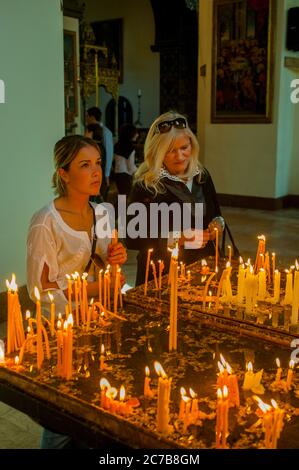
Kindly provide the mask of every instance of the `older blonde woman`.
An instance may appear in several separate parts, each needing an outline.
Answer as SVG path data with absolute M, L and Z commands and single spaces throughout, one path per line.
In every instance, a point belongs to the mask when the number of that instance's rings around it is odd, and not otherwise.
M 136 283 L 138 285 L 144 282 L 147 252 L 149 248 L 154 248 L 153 256 L 156 260 L 163 259 L 168 269 L 169 252 L 167 249 L 170 243 L 170 239 L 177 238 L 180 245 L 180 259 L 188 264 L 192 263 L 202 257 L 215 254 L 215 227 L 222 233 L 225 225 L 221 213 L 211 176 L 199 161 L 199 143 L 188 125 L 187 119 L 181 114 L 171 111 L 158 117 L 150 127 L 145 143 L 144 151 L 145 157 L 144 161 L 135 174 L 135 182 L 130 197 L 130 203 L 137 202 L 145 204 L 147 211 L 147 238 L 140 237 L 134 238 L 128 234 L 127 244 L 128 248 L 139 250 Z M 158 230 L 150 230 L 154 222 L 150 206 L 155 203 L 164 205 L 164 210 L 158 222 Z M 170 208 L 175 201 L 182 209 L 180 216 L 181 227 L 185 229 L 178 232 L 174 213 L 165 211 L 165 207 Z M 200 236 L 194 237 L 196 232 L 197 236 L 199 229 L 195 219 L 195 203 L 202 203 L 203 210 L 202 215 Z M 183 204 L 188 202 L 191 209 L 189 227 L 183 219 Z M 196 242 L 187 248 L 185 242 L 186 229 L 189 229 L 191 234 L 187 238 Z M 169 217 L 168 224 L 168 234 L 163 233 L 162 227 L 165 222 L 165 217 Z M 151 236 L 154 232 L 158 236 Z

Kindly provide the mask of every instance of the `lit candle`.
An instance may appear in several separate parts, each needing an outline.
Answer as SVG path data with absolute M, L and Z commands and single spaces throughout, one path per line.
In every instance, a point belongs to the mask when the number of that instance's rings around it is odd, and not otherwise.
M 258 244 L 254 269 L 255 272 L 258 272 L 260 268 L 263 268 L 263 260 L 265 252 L 266 243 L 266 239 L 264 235 L 262 235 L 257 237 L 258 239 Z
M 190 424 L 191 420 L 191 400 L 189 397 L 185 396 L 184 395 L 183 399 L 185 402 L 185 412 L 184 417 L 183 432 L 186 433 L 187 431 L 188 425 Z
M 181 387 L 180 391 L 181 395 L 180 405 L 179 412 L 179 419 L 183 420 L 185 415 L 186 403 L 186 399 L 185 401 L 186 395 L 186 391 L 184 387 Z
M 292 303 L 292 310 L 291 323 L 294 324 L 298 324 L 298 319 L 299 299 L 299 267 L 297 259 L 295 263 L 296 267 L 296 270 L 294 274 L 293 298 Z
M 70 380 L 72 378 L 73 370 L 72 362 L 73 356 L 73 334 L 72 330 L 73 324 L 73 318 L 72 314 L 69 314 L 67 321 L 67 341 L 66 362 L 67 360 L 66 367 L 66 377 L 65 375 L 66 380 Z
M 76 273 L 72 274 L 72 277 L 74 281 L 74 286 L 75 302 L 76 326 L 79 326 L 79 286 L 78 284 L 79 274 L 78 272 L 74 272 Z
M 272 407 L 269 405 L 263 402 L 259 397 L 255 396 L 254 399 L 259 402 L 258 403 L 259 406 L 263 413 L 262 422 L 263 420 L 263 425 L 265 436 L 265 448 L 271 448 L 271 439 L 273 431 L 273 418 Z
M 157 412 L 157 431 L 163 433 L 168 433 L 170 429 L 169 424 L 169 410 L 170 390 L 172 378 L 168 379 L 166 374 L 163 368 L 160 363 L 156 362 L 154 364 L 156 372 L 159 376 L 158 383 L 158 389 Z
M 72 313 L 72 280 L 70 275 L 68 274 L 66 274 L 66 276 L 68 280 L 68 297 L 69 313 Z
M 144 396 L 149 398 L 153 397 L 154 394 L 150 387 L 151 378 L 150 377 L 150 371 L 148 366 L 146 366 L 145 369 L 144 390 Z
M 222 391 L 218 387 L 217 394 L 216 420 L 216 448 L 227 448 L 226 441 L 228 433 L 228 390 L 226 386 L 224 386 Z
M 266 297 L 266 273 L 264 269 L 262 267 L 259 271 L 258 276 L 258 299 L 260 300 L 264 300 Z
M 147 290 L 148 278 L 150 262 L 151 254 L 153 251 L 153 249 L 149 249 L 148 251 L 147 258 L 146 269 L 145 278 L 144 291 L 144 295 L 147 295 Z
M 274 284 L 274 280 L 276 268 L 276 255 L 273 251 L 272 256 L 272 276 L 273 282 Z
M 281 275 L 279 271 L 277 270 L 275 270 L 274 277 L 274 293 L 273 302 L 275 303 L 279 303 L 280 299 L 280 285 Z
M 55 305 L 53 301 L 54 300 L 54 296 L 49 292 L 48 291 L 48 295 L 51 303 L 50 308 L 50 326 L 51 336 L 54 336 L 55 332 Z
M 284 301 L 284 305 L 290 305 L 292 304 L 293 294 L 293 275 L 292 271 L 286 270 L 284 271 L 287 273 L 286 280 L 285 294 Z
M 43 345 L 42 340 L 42 331 L 41 314 L 41 310 L 40 295 L 39 291 L 37 287 L 34 288 L 34 292 L 36 299 L 36 313 L 37 335 L 37 365 L 38 371 L 41 367 L 44 359 Z
M 103 274 L 103 270 L 102 268 L 99 272 L 98 276 L 99 286 L 99 302 L 102 306 L 102 289 L 103 279 L 102 281 Z
M 279 358 L 276 358 L 277 371 L 276 374 L 275 382 L 279 383 L 281 379 L 282 369 L 280 365 L 280 361 Z
M 293 371 L 295 363 L 293 360 L 290 360 L 289 365 L 288 374 L 287 372 L 286 386 L 286 390 L 290 390 L 292 382 L 293 376 Z
M 170 276 L 170 317 L 169 340 L 169 351 L 177 350 L 177 299 L 178 293 L 177 295 L 178 283 L 178 246 L 172 249 L 171 263 Z
M 150 263 L 152 268 L 154 280 L 155 285 L 155 289 L 158 290 L 158 283 L 156 271 L 156 267 L 154 261 L 150 261 L 152 262 Z
M 256 373 L 253 372 L 253 367 L 251 362 L 248 362 L 247 367 L 247 371 L 245 374 L 243 386 L 244 391 L 245 390 L 250 390 L 254 392 L 255 393 L 262 393 L 264 392 L 264 388 L 260 382 L 261 382 L 263 371 L 263 369 L 262 369 Z
M 0 365 L 3 364 L 5 364 L 5 346 L 4 341 L 0 339 Z
M 120 398 L 119 409 L 119 413 L 122 415 L 126 416 L 128 413 L 128 407 L 126 403 L 125 402 L 125 387 L 122 385 L 120 388 L 119 396 Z
M 164 268 L 164 262 L 162 260 L 158 260 L 159 270 L 159 290 L 161 290 L 162 286 L 162 276 Z
M 189 390 L 192 401 L 191 404 L 191 417 L 193 422 L 196 422 L 198 415 L 198 402 L 197 395 L 193 390 L 191 387 Z
M 283 426 L 284 411 L 278 407 L 278 406 L 275 400 L 271 399 L 271 403 L 273 407 L 274 411 L 273 410 L 274 416 L 274 422 L 272 440 L 272 447 L 270 448 L 276 449 L 277 447 L 277 440 L 279 439 Z
M 105 353 L 105 349 L 104 344 L 101 345 L 100 362 L 100 370 L 104 370 L 105 369 L 105 365 L 104 361 L 105 357 L 104 355 Z
M 216 236 L 215 239 L 215 272 L 217 272 L 218 266 L 218 249 L 219 237 L 219 233 L 218 228 L 214 228 Z
M 240 256 L 240 261 L 238 273 L 237 295 L 237 302 L 239 305 L 243 303 L 244 293 L 245 273 L 245 265 L 243 264 L 243 260 Z
M 111 388 L 110 384 L 108 380 L 104 378 L 103 377 L 100 381 L 101 395 L 101 406 L 103 409 L 107 409 L 107 399 L 106 392 Z

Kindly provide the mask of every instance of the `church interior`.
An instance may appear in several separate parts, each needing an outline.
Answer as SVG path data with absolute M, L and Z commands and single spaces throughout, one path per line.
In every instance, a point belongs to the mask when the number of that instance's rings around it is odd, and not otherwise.
M 153 121 L 167 110 L 175 110 L 187 117 L 189 125 L 199 142 L 199 159 L 213 177 L 222 215 L 230 229 L 244 261 L 256 256 L 258 237 L 265 235 L 270 277 L 274 281 L 273 252 L 277 269 L 287 278 L 286 270 L 294 271 L 293 302 L 296 296 L 299 249 L 299 0 L 26 0 L 1 0 L 0 29 L 0 127 L 2 163 L 0 191 L 2 221 L 0 235 L 0 340 L 6 339 L 9 303 L 5 281 L 15 273 L 22 312 L 35 307 L 28 295 L 26 284 L 26 238 L 31 215 L 52 199 L 53 149 L 55 142 L 65 135 L 84 134 L 86 111 L 93 106 L 101 108 L 103 124 L 111 130 L 115 144 L 122 124 L 131 123 L 137 128 L 136 161 L 137 167 L 143 162 L 145 138 Z M 26 404 L 15 405 L 8 397 L 9 387 L 3 387 L 0 356 L 0 449 L 39 449 L 43 423 L 27 412 Z M 176 431 L 170 440 L 161 441 L 161 448 L 175 448 L 181 428 L 183 437 L 177 447 L 193 448 L 186 435 L 196 428 L 203 429 L 206 422 L 210 433 L 210 414 L 202 412 L 201 425 L 186 419 L 189 402 L 186 397 L 184 416 L 179 426 L 171 414 Z M 288 395 L 285 400 L 281 389 L 269 386 L 282 409 L 292 417 L 299 408 L 299 369 L 293 387 L 286 385 Z M 297 337 L 299 329 L 274 329 L 286 369 L 286 341 Z M 122 268 L 127 284 L 134 288 L 137 250 L 129 249 L 127 262 Z M 128 303 L 133 310 L 144 302 L 144 308 L 154 309 L 154 287 L 146 300 L 139 286 Z M 229 447 L 239 446 L 261 448 L 261 434 L 248 440 L 230 431 Z M 280 440 L 276 421 L 274 445 L 296 448 L 299 444 L 290 431 L 284 426 Z M 193 435 L 197 446 L 214 446 L 197 429 Z M 145 446 L 158 445 L 156 431 L 148 425 L 153 437 L 144 432 Z M 116 204 L 117 188 L 112 178 L 106 201 Z M 256 321 L 262 339 L 269 325 L 258 317 Z M 193 309 L 193 303 L 182 296 L 180 300 Z M 241 323 L 253 328 L 244 316 Z M 163 308 L 169 302 L 159 296 Z M 133 426 L 141 425 L 136 416 Z M 137 439 L 134 448 L 142 447 Z M 286 401 L 290 408 L 283 409 Z

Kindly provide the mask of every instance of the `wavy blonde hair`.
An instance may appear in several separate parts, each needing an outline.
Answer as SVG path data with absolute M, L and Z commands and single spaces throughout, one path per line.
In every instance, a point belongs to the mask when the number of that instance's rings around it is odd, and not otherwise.
M 198 178 L 200 180 L 203 169 L 202 165 L 199 161 L 199 145 L 196 137 L 187 124 L 187 128 L 179 129 L 172 126 L 168 132 L 164 133 L 157 132 L 157 127 L 161 122 L 178 118 L 186 118 L 182 115 L 174 111 L 168 111 L 157 118 L 152 124 L 147 135 L 144 146 L 144 161 L 139 167 L 135 174 L 134 182 L 140 182 L 149 190 L 155 194 L 165 192 L 164 188 L 159 178 L 161 168 L 163 167 L 163 162 L 166 154 L 171 151 L 174 145 L 176 138 L 183 135 L 190 138 L 192 148 L 189 165 L 185 174 L 186 178 L 190 177 L 199 170 Z

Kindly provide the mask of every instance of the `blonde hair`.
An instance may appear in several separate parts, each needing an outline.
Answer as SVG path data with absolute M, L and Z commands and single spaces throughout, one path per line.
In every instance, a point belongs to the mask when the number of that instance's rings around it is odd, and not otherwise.
M 54 151 L 54 161 L 55 171 L 52 178 L 52 186 L 56 195 L 65 196 L 67 193 L 66 185 L 59 173 L 58 169 L 65 169 L 67 172 L 71 163 L 75 158 L 81 149 L 85 147 L 91 146 L 97 149 L 101 154 L 100 149 L 94 140 L 90 138 L 79 135 L 72 135 L 70 136 L 66 136 L 61 139 L 55 144 Z
M 182 115 L 174 111 L 169 111 L 158 117 L 152 124 L 147 135 L 144 146 L 144 161 L 139 167 L 135 174 L 135 182 L 142 182 L 146 188 L 155 194 L 164 192 L 164 188 L 159 179 L 160 172 L 166 154 L 171 151 L 175 141 L 178 136 L 184 135 L 190 138 L 192 148 L 189 165 L 185 175 L 187 178 L 190 177 L 199 169 L 199 179 L 200 179 L 203 168 L 199 160 L 199 145 L 196 137 L 189 127 L 179 129 L 172 126 L 168 132 L 164 133 L 157 132 L 157 127 L 161 122 L 178 118 L 186 118 Z

